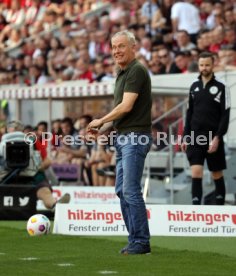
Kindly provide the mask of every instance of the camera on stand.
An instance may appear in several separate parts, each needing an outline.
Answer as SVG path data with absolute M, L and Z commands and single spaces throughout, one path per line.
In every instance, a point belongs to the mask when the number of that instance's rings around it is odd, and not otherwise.
M 34 141 L 30 139 L 25 139 L 25 133 L 16 131 L 18 132 L 8 133 L 3 135 L 2 140 L 0 144 L 0 158 L 1 176 L 0 184 L 4 184 L 10 180 L 13 177 L 17 175 L 27 177 L 33 177 L 37 173 L 41 163 L 41 157 L 39 152 L 34 149 Z

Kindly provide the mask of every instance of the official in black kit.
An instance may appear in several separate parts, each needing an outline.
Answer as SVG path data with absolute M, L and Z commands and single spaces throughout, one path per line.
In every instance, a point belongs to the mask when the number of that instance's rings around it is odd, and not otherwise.
M 192 182 L 192 204 L 197 205 L 201 205 L 202 195 L 202 187 L 203 169 L 204 161 L 207 161 L 208 168 L 211 172 L 212 177 L 215 183 L 215 204 L 220 205 L 224 205 L 225 199 L 225 186 L 223 174 L 223 170 L 226 169 L 226 165 L 223 136 L 226 134 L 229 124 L 230 110 L 230 99 L 229 90 L 222 81 L 216 78 L 213 72 L 214 64 L 214 58 L 212 54 L 207 52 L 204 52 L 199 55 L 198 64 L 200 75 L 197 80 L 193 82 L 190 88 L 189 99 L 182 145 L 181 144 L 182 151 L 186 151 L 188 160 L 191 166 Z

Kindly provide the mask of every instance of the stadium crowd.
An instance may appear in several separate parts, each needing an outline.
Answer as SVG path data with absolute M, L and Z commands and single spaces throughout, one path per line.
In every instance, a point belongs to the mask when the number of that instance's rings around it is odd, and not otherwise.
M 137 52 L 137 58 L 148 68 L 151 75 L 193 72 L 197 71 L 196 60 L 199 53 L 204 50 L 215 52 L 216 64 L 216 70 L 234 70 L 236 65 L 236 44 L 235 40 L 236 20 L 236 8 L 234 0 L 186 0 L 182 1 L 166 0 L 133 0 L 129 1 L 119 0 L 71 0 L 67 1 L 59 0 L 46 1 L 34 0 L 0 0 L 0 56 L 1 60 L 0 69 L 0 84 L 23 84 L 30 85 L 71 80 L 87 80 L 91 82 L 108 80 L 115 77 L 116 68 L 111 57 L 110 37 L 117 31 L 127 29 L 135 33 L 138 39 Z M 97 12 L 106 5 L 102 12 Z
M 166 0 L 155 1 L 151 0 L 66 0 L 0 0 L 0 85 L 16 84 L 25 85 L 43 84 L 74 80 L 86 80 L 90 83 L 95 82 L 100 82 L 115 78 L 116 72 L 116 67 L 112 58 L 110 42 L 112 35 L 118 31 L 127 29 L 133 32 L 137 38 L 137 59 L 147 67 L 151 75 L 198 72 L 197 61 L 200 52 L 207 50 L 215 54 L 215 70 L 236 70 L 236 8 L 234 0 L 186 0 L 182 1 Z M 85 115 L 80 117 L 76 123 L 68 118 L 53 121 L 51 130 L 54 135 L 52 140 L 51 157 L 51 164 L 76 164 L 81 168 L 80 178 L 84 185 L 114 185 L 114 149 L 112 145 L 103 146 L 98 144 L 89 145 L 65 145 L 62 138 L 68 135 L 84 135 L 86 126 L 92 120 L 90 116 Z M 48 131 L 47 122 L 40 122 L 35 128 L 31 126 L 25 126 L 25 132 L 35 132 L 40 142 L 42 133 Z M 58 143 L 54 139 L 57 135 L 62 135 Z M 5 132 L 5 127 L 1 126 L 1 133 Z M 154 128 L 153 138 L 158 130 Z M 46 152 L 47 143 L 43 151 Z

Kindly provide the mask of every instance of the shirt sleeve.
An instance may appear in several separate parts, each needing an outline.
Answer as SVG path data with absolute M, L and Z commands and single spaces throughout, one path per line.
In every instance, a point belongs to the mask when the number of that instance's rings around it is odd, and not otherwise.
M 179 7 L 178 3 L 176 3 L 172 6 L 171 13 L 171 19 L 177 19 L 179 16 Z
M 133 70 L 129 71 L 126 79 L 124 88 L 124 92 L 130 92 L 140 94 L 141 91 L 145 80 L 146 80 L 146 74 L 143 68 L 141 67 L 135 67 Z
M 226 133 L 228 129 L 230 116 L 230 104 L 231 106 L 230 99 L 230 91 L 228 86 L 225 86 L 225 88 L 221 95 L 221 117 L 218 129 L 216 133 L 216 136 L 223 137 Z
M 189 97 L 187 110 L 186 114 L 185 123 L 184 132 L 184 136 L 186 135 L 190 135 L 191 131 L 191 122 L 193 111 L 193 101 L 192 96 L 190 91 L 189 93 Z

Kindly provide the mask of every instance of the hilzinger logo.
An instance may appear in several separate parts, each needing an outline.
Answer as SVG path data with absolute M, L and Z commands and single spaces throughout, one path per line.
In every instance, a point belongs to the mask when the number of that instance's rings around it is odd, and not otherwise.
M 236 215 L 224 214 L 216 214 L 218 213 L 213 214 L 209 214 L 197 213 L 194 211 L 191 212 L 193 213 L 185 213 L 182 211 L 178 211 L 174 212 L 168 211 L 168 220 L 171 221 L 179 221 L 198 222 L 204 222 L 208 225 L 211 225 L 216 222 L 225 222 L 226 220 L 231 218 L 233 223 L 236 224 Z
M 122 214 L 119 212 L 111 213 L 113 212 L 97 212 L 96 210 L 88 211 L 81 210 L 77 210 L 74 212 L 69 209 L 68 212 L 68 220 L 84 220 L 88 221 L 97 220 L 105 220 L 107 224 L 111 224 L 115 221 L 118 220 L 122 220 Z M 150 212 L 148 209 L 147 212 L 148 219 L 150 219 Z

